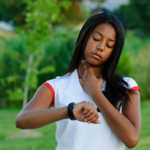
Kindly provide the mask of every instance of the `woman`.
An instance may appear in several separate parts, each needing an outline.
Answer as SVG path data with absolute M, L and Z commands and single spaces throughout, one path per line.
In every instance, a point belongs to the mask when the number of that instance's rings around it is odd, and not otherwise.
M 32 99 L 30 101 L 17 116 L 16 125 L 18 128 L 27 129 L 31 129 L 41 127 L 54 122 L 57 124 L 56 139 L 58 143 L 56 150 L 84 150 L 82 149 L 91 150 L 125 150 L 125 145 L 130 148 L 134 147 L 139 142 L 141 124 L 140 103 L 140 90 L 135 81 L 131 78 L 121 76 L 114 73 L 119 60 L 124 44 L 124 32 L 123 27 L 119 20 L 113 15 L 102 13 L 93 16 L 89 18 L 82 28 L 78 37 L 73 57 L 68 67 L 66 76 L 58 77 L 55 79 L 49 80 L 39 87 Z M 53 109 L 47 109 L 50 105 Z

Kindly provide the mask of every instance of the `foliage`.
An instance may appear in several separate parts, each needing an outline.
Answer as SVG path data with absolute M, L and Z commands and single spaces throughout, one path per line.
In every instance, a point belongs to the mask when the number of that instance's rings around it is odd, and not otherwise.
M 126 5 L 122 5 L 117 11 L 118 11 L 124 14 L 124 16 L 126 19 L 128 23 L 128 26 L 130 26 L 130 28 L 134 28 L 135 29 L 139 28 L 147 34 L 149 35 L 150 33 L 150 27 L 149 29 L 150 24 L 149 20 L 150 16 L 150 1 L 148 0 L 131 0 L 128 2 L 130 3 Z
M 25 16 L 23 10 L 24 12 L 25 6 L 24 0 L 0 0 L 0 19 L 6 21 L 8 21 L 12 20 L 13 21 L 15 25 L 21 25 L 25 23 L 24 18 L 25 20 Z
M 49 40 L 42 44 L 38 52 L 36 53 L 40 56 L 35 55 L 34 59 L 38 62 L 32 66 L 29 82 L 27 84 L 30 88 L 29 96 L 28 101 L 32 97 L 35 91 L 41 84 L 47 80 L 55 78 L 56 76 L 60 76 L 64 75 L 66 69 L 72 57 L 75 44 L 77 37 L 78 31 L 74 31 L 70 29 L 63 26 L 59 26 L 54 29 L 55 34 L 53 39 Z M 2 45 L 0 54 L 0 68 L 1 66 L 0 75 L 0 95 L 1 97 L 0 102 L 1 107 L 5 101 L 5 105 L 12 104 L 11 101 L 22 101 L 23 97 L 23 90 L 25 86 L 24 78 L 26 74 L 26 67 L 28 66 L 27 62 L 28 56 L 28 51 L 26 51 L 27 47 L 24 42 L 24 37 L 17 37 L 19 38 L 10 39 L 6 40 Z M 119 74 L 131 77 L 137 82 L 141 90 L 141 94 L 142 100 L 150 98 L 149 92 L 150 94 L 150 84 L 149 79 L 150 73 L 150 69 L 149 65 L 150 63 L 149 59 L 145 59 L 150 55 L 150 44 L 149 46 L 150 39 L 144 40 L 144 41 L 139 38 L 134 36 L 133 32 L 129 31 L 126 36 L 126 40 L 123 52 L 119 61 L 116 72 Z
M 70 2 L 66 0 L 56 3 L 54 0 L 50 1 L 45 1 L 45 3 L 39 0 L 34 1 L 30 0 L 26 0 L 27 17 L 26 18 L 27 23 L 24 31 L 19 31 L 17 36 L 13 36 L 13 38 L 6 39 L 0 40 L 1 51 L 0 52 L 0 68 L 1 66 L 0 75 L 0 106 L 5 106 L 11 104 L 15 101 L 15 102 L 20 103 L 23 99 L 25 88 L 28 87 L 29 89 L 29 96 L 28 101 L 32 97 L 35 91 L 41 84 L 47 80 L 60 76 L 64 75 L 66 69 L 71 59 L 75 45 L 77 37 L 78 31 L 75 31 L 76 27 L 69 27 L 64 25 L 60 25 L 65 18 L 64 14 L 60 13 L 71 6 Z M 133 32 L 127 32 L 125 44 L 124 49 L 118 64 L 116 72 L 119 74 L 125 75 L 133 78 L 137 82 L 141 89 L 141 93 L 142 99 L 146 99 L 150 98 L 150 89 L 149 74 L 150 76 L 149 60 L 145 59 L 149 54 L 150 44 L 150 39 L 145 39 L 144 41 L 137 37 L 133 35 Z M 32 55 L 32 60 L 31 63 L 28 62 Z M 48 7 L 52 9 L 44 9 Z M 27 76 L 29 80 L 25 80 Z
M 25 83 L 24 79 L 26 75 L 26 69 L 28 65 L 28 45 L 25 45 L 24 37 L 18 37 L 5 40 L 1 45 L 3 45 L 3 47 L 1 47 L 0 64 L 1 69 L 0 72 L 0 97 L 1 97 L 0 101 L 0 105 L 1 107 L 3 102 L 3 106 L 9 105 L 11 101 L 19 101 L 21 102 L 23 98 L 23 92 L 25 85 L 28 85 L 30 88 L 29 96 L 28 100 L 31 99 L 36 89 L 44 82 L 59 75 L 59 76 L 63 75 L 71 59 L 75 45 L 75 42 L 77 37 L 78 31 L 70 31 L 72 30 L 62 26 L 58 26 L 60 27 L 55 28 L 54 32 L 55 32 L 54 38 L 50 40 L 47 40 L 46 43 L 42 44 L 40 48 L 35 54 L 34 60 L 35 60 L 31 67 L 30 77 L 29 82 Z
M 37 87 L 38 79 L 38 72 L 37 68 L 42 57 L 40 54 L 42 54 L 41 48 L 42 44 L 46 42 L 47 40 L 51 40 L 52 39 L 54 35 L 53 31 L 54 25 L 58 23 L 59 22 L 61 22 L 64 17 L 65 16 L 61 13 L 61 9 L 66 9 L 70 6 L 70 2 L 66 0 L 56 1 L 54 0 L 50 1 L 48 0 L 44 1 L 44 3 L 40 0 L 33 1 L 31 0 L 25 0 L 27 12 L 26 13 L 26 24 L 29 28 L 29 30 L 21 32 L 24 38 L 25 43 L 28 47 L 28 63 L 27 63 L 25 79 L 24 86 L 24 92 L 23 107 L 25 106 L 28 100 L 28 94 L 29 88 L 35 88 Z M 49 71 L 53 71 L 55 69 L 49 69 Z M 48 65 L 44 67 L 48 68 Z
M 1 0 L 0 3 L 0 20 L 9 21 L 13 21 L 14 25 L 20 26 L 21 25 L 25 25 L 25 17 L 26 15 L 25 10 L 28 9 L 39 9 L 37 6 L 39 2 L 38 0 L 35 1 L 31 0 Z M 51 11 L 52 5 L 49 4 L 55 2 L 55 4 L 60 5 L 63 3 L 63 7 L 58 11 L 61 11 L 60 15 L 64 15 L 67 17 L 63 18 L 68 22 L 69 21 L 74 21 L 78 22 L 82 20 L 83 19 L 85 15 L 83 11 L 81 3 L 85 1 L 83 0 L 72 0 L 67 2 L 71 4 L 70 5 L 68 9 L 63 9 L 64 7 L 68 7 L 68 4 L 63 2 L 65 1 L 63 0 L 54 0 L 48 2 L 47 0 L 42 3 L 41 8 L 42 8 L 42 5 L 46 6 L 45 9 L 47 9 L 50 11 Z M 91 2 L 95 1 L 96 2 L 100 2 L 102 3 L 106 1 L 104 0 L 90 0 Z M 41 9 L 43 10 L 39 13 L 44 14 L 45 10 Z M 54 15 L 50 16 L 54 19 L 57 16 L 52 16 Z M 59 8 L 54 5 L 52 6 L 57 8 Z M 54 12 L 52 11 L 51 13 L 53 14 Z M 50 14 L 45 14 L 48 15 Z M 57 19 L 58 21 L 58 16 Z
M 117 66 L 116 73 L 124 76 L 128 76 L 126 77 L 130 76 L 131 73 L 133 68 L 132 65 L 130 54 L 127 52 L 123 52 L 119 60 L 119 62 Z
M 20 38 L 16 38 L 12 39 L 5 40 L 2 42 L 5 42 L 1 48 L 0 63 L 1 70 L 0 71 L 0 86 L 1 84 L 0 91 L 0 97 L 1 97 L 0 101 L 3 101 L 3 99 L 6 99 L 6 103 L 8 100 L 21 100 L 23 97 L 23 91 L 21 88 L 21 84 L 24 79 L 24 77 L 25 71 L 22 69 L 20 64 L 25 61 L 26 53 L 24 44 Z
M 150 68 L 149 63 L 150 65 L 150 59 L 147 59 L 147 56 L 150 56 L 150 45 L 146 45 L 148 46 L 144 46 L 139 50 L 138 55 L 138 57 L 134 57 L 132 58 L 132 62 L 134 62 L 133 65 L 134 70 L 132 70 L 131 76 L 134 76 L 134 78 L 138 83 L 141 90 L 141 93 L 142 99 L 148 99 L 146 98 L 150 97 L 150 83 L 149 79 L 150 75 Z
M 64 27 L 60 26 L 56 28 L 55 29 L 55 37 L 58 37 L 51 40 L 52 41 L 46 42 L 43 46 L 43 61 L 41 61 L 39 68 L 39 70 L 48 64 L 50 64 L 55 67 L 55 71 L 47 74 L 45 74 L 45 78 L 41 78 L 39 84 L 40 84 L 46 80 L 53 78 L 57 76 L 61 76 L 64 75 L 65 71 L 67 68 L 70 61 L 72 57 L 74 48 L 75 48 L 75 44 L 77 37 L 78 31 L 71 31 L 71 29 L 68 29 Z M 41 75 L 39 76 L 41 77 Z
M 131 67 L 132 69 L 129 75 L 131 77 L 136 81 L 139 86 L 141 90 L 141 98 L 142 100 L 147 99 L 150 97 L 150 84 L 149 80 L 150 72 L 150 68 L 149 63 L 150 65 L 150 59 L 147 59 L 148 56 L 150 56 L 150 38 L 143 40 L 138 37 L 135 37 L 131 31 L 127 33 L 126 40 L 124 48 L 124 53 L 128 53 L 130 58 L 130 64 L 129 64 L 129 61 L 126 63 L 132 66 Z
M 61 12 L 61 8 L 66 9 L 70 6 L 70 2 L 66 0 L 62 0 L 61 2 L 57 2 L 57 3 L 53 0 L 49 1 L 49 0 L 44 1 L 44 3 L 40 0 L 33 1 L 31 0 L 25 0 L 27 7 L 26 20 L 26 24 L 31 27 L 31 30 L 28 31 L 27 34 L 26 40 L 28 45 L 30 45 L 30 52 L 33 51 L 33 52 L 36 51 L 39 46 L 37 45 L 40 45 L 48 39 L 53 37 L 53 29 L 54 25 L 58 22 L 61 22 L 64 18 L 65 17 Z

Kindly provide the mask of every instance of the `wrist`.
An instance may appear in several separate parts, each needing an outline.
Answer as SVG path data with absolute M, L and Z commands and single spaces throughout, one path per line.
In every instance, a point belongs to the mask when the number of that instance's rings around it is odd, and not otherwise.
M 99 89 L 95 90 L 95 91 L 91 96 L 91 98 L 94 100 L 98 98 L 96 97 L 100 97 L 102 93 L 103 92 Z
M 73 102 L 67 105 L 69 106 L 67 108 L 68 116 L 70 119 L 71 120 L 76 120 L 74 116 L 73 111 L 74 105 L 77 103 Z
M 73 106 L 73 110 L 76 106 L 76 102 Z

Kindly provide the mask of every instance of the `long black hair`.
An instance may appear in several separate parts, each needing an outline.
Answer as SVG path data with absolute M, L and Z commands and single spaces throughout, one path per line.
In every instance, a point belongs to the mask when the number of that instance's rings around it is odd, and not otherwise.
M 124 81 L 122 76 L 116 74 L 115 72 L 121 53 L 123 49 L 125 39 L 124 30 L 122 23 L 120 22 L 118 18 L 117 18 L 113 15 L 106 13 L 101 13 L 92 16 L 86 21 L 82 28 L 80 32 L 76 43 L 75 50 L 73 57 L 66 71 L 66 73 L 70 73 L 71 74 L 75 69 L 79 67 L 79 64 L 84 53 L 84 50 L 88 39 L 91 33 L 95 27 L 99 24 L 105 23 L 109 24 L 115 29 L 116 33 L 116 41 L 114 49 L 110 57 L 106 63 L 105 62 L 104 74 L 105 76 L 103 77 L 107 80 L 106 89 L 105 95 L 107 98 L 112 104 L 115 107 L 119 110 L 121 105 L 124 103 L 127 104 L 129 100 L 130 100 L 128 95 L 127 92 L 133 92 L 128 88 L 128 84 Z

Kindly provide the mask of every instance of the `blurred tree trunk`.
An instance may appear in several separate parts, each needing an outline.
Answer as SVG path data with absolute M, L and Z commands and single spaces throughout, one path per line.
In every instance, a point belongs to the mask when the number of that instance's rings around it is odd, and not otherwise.
M 70 6 L 70 2 L 66 0 L 61 0 L 59 3 L 54 0 L 45 0 L 44 3 L 40 0 L 33 1 L 31 0 L 25 0 L 26 8 L 26 24 L 29 28 L 29 30 L 22 32 L 25 37 L 24 41 L 25 41 L 27 47 L 28 63 L 26 71 L 25 79 L 24 84 L 25 84 L 24 91 L 23 106 L 24 108 L 28 101 L 28 94 L 29 88 L 32 88 L 37 89 L 38 75 L 41 72 L 37 70 L 40 62 L 40 55 L 42 51 L 42 46 L 46 41 L 51 39 L 53 36 L 53 24 L 57 23 L 62 21 L 65 16 L 61 13 L 61 8 L 66 9 Z M 43 68 L 44 69 L 48 71 L 46 72 L 53 72 L 52 66 L 48 65 Z M 33 55 L 34 57 L 34 63 L 33 60 Z
M 28 62 L 28 66 L 26 71 L 25 82 L 24 95 L 23 104 L 23 108 L 24 108 L 28 101 L 28 97 L 29 85 L 28 84 L 31 70 L 31 68 L 33 60 L 33 56 L 31 53 L 29 56 Z

